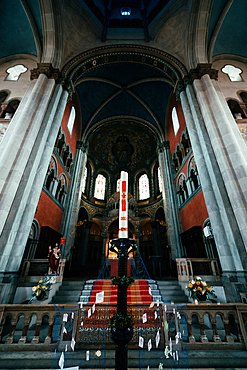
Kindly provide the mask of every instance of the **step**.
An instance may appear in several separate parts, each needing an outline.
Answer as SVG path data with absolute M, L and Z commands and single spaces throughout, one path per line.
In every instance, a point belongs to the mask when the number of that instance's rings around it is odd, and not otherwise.
M 236 369 L 247 369 L 247 352 L 238 350 L 232 351 L 228 350 L 212 351 L 198 350 L 196 351 L 189 351 L 188 355 L 184 354 L 186 363 L 188 358 L 188 363 L 186 368 L 191 370 L 198 369 L 208 369 L 212 370 L 217 369 L 225 370 Z M 50 369 L 55 367 L 57 370 L 59 367 L 58 362 L 62 352 L 55 353 L 50 351 L 23 351 L 13 352 L 0 352 L 0 370 L 8 369 L 21 370 L 26 369 L 33 370 Z M 115 369 L 115 350 L 101 350 L 102 355 L 98 358 L 95 354 L 95 350 L 90 350 L 90 357 L 89 361 L 85 361 L 85 351 L 77 351 L 73 352 L 65 352 L 65 367 L 79 366 L 80 369 Z M 163 351 L 152 349 L 150 353 L 144 350 L 128 350 L 128 370 L 136 370 L 140 368 L 146 369 L 149 365 L 151 370 L 158 369 L 159 363 L 163 363 L 165 368 L 174 368 L 174 359 L 165 359 Z
M 78 303 L 79 299 L 79 295 L 75 295 L 77 296 L 64 297 L 66 296 L 57 296 L 53 297 L 52 302 L 52 303 L 59 304 L 74 303 Z

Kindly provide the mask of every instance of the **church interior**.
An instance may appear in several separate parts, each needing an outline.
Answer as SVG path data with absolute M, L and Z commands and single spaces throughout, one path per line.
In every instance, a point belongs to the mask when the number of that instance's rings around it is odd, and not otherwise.
M 162 334 L 163 351 L 167 343 L 180 341 L 185 362 L 172 362 L 158 352 L 157 335 L 152 334 L 154 356 L 151 361 L 150 349 L 140 352 L 140 333 L 134 320 L 134 338 L 129 345 L 129 368 L 247 369 L 247 92 L 247 50 L 244 43 L 247 33 L 247 2 L 240 0 L 1 0 L 0 5 L 1 23 L 0 74 L 0 369 L 57 369 L 60 360 L 72 369 L 114 368 L 113 348 L 104 325 L 106 338 L 93 347 L 94 337 L 99 331 L 98 326 L 84 320 L 84 328 L 78 324 L 87 310 L 95 309 L 95 296 L 103 290 L 105 295 L 101 313 L 117 305 L 117 290 L 110 285 L 111 279 L 118 274 L 119 258 L 110 246 L 119 236 L 121 171 L 128 172 L 127 210 L 128 214 L 128 238 L 135 240 L 136 250 L 129 253 L 126 274 L 136 280 L 128 290 L 128 306 L 135 318 L 153 309 L 163 325 L 155 326 Z M 187 339 L 175 335 L 165 319 L 168 306 L 173 313 L 181 307 L 185 310 Z M 215 293 L 214 299 L 199 302 L 188 290 L 189 284 L 194 284 L 198 277 Z M 51 277 L 49 291 L 30 303 L 34 284 Z M 65 310 L 69 321 L 57 323 L 58 310 Z M 75 337 L 76 351 L 63 352 Z M 151 323 L 143 335 L 145 346 L 149 339 Z M 95 327 L 90 335 L 85 325 Z M 54 328 L 65 331 L 57 335 Z

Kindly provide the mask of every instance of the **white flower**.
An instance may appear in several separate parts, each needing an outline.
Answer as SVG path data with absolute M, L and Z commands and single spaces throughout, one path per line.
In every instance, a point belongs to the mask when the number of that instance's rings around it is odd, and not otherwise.
M 196 277 L 196 280 L 202 280 L 201 277 Z
M 195 280 L 191 280 L 191 284 L 195 284 Z
M 36 286 L 33 286 L 32 291 L 35 292 L 36 290 Z

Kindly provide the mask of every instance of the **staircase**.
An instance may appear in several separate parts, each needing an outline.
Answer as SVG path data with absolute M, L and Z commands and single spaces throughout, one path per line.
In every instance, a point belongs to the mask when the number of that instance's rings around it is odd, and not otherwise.
M 62 284 L 56 294 L 52 299 L 52 303 L 57 304 L 78 303 L 79 298 L 83 289 L 86 279 L 77 278 L 65 278 Z
M 160 281 L 156 281 L 157 286 L 164 301 L 173 302 L 176 304 L 183 303 L 188 303 L 188 298 L 185 294 L 181 287 L 176 279 L 169 279 Z
M 132 286 L 128 288 L 128 298 L 127 303 L 131 305 L 136 304 L 150 304 L 153 299 L 154 302 L 159 301 L 165 301 L 177 303 L 187 303 L 188 299 L 184 292 L 181 288 L 176 279 L 171 279 L 164 281 L 142 280 L 136 280 Z M 117 304 L 117 287 L 111 285 L 111 280 L 88 280 L 85 284 L 80 296 L 80 301 L 86 304 L 94 304 L 95 302 L 96 294 L 104 290 L 104 304 Z

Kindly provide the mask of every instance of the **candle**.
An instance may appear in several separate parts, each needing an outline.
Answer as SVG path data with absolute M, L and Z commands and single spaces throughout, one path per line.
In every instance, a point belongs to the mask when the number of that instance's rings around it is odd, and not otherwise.
M 127 198 L 128 194 L 128 173 L 123 171 L 121 171 L 120 184 L 120 197 L 119 218 L 119 238 L 128 238 L 128 202 Z

